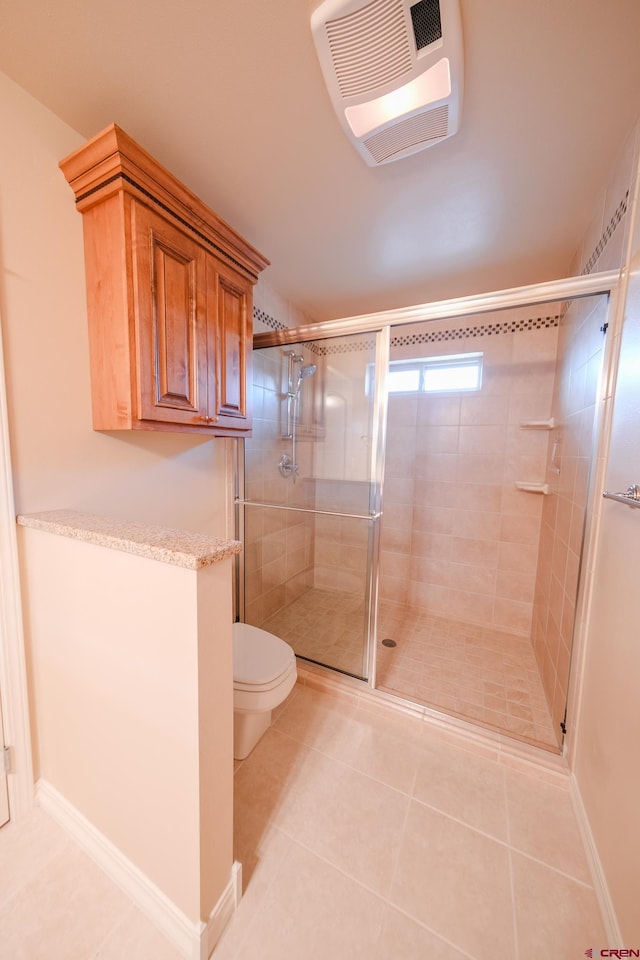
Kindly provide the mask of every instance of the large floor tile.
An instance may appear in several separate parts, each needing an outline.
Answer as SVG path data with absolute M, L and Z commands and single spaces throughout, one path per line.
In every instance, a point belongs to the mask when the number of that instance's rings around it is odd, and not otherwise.
M 413 793 L 417 799 L 501 840 L 507 840 L 507 819 L 504 770 L 499 764 L 474 752 L 443 745 L 439 748 L 433 748 L 426 752 L 419 767 Z
M 332 755 L 362 773 L 407 794 L 411 794 L 417 770 L 423 754 L 422 741 L 422 722 L 411 717 L 389 717 L 389 711 L 358 709 L 341 735 L 333 744 Z
M 304 762 L 311 750 L 305 745 L 279 732 L 273 726 L 259 742 L 250 755 L 236 772 L 234 778 L 234 857 L 243 864 L 244 882 L 248 883 L 262 848 L 262 838 L 268 831 L 270 823 L 277 817 L 280 809 L 299 777 L 304 776 Z
M 152 960 L 183 960 L 182 955 L 138 909 L 131 907 L 122 921 L 107 937 L 97 950 L 91 954 L 91 960 Z
M 301 687 L 297 692 L 295 697 L 274 723 L 274 728 L 307 745 L 331 755 L 335 748 L 349 727 L 349 721 L 356 709 L 356 701 L 349 697 L 334 697 L 307 687 Z
M 390 899 L 397 907 L 478 960 L 491 960 L 514 957 L 513 920 L 508 850 L 506 846 L 418 802 L 412 801 L 402 842 Z
M 130 908 L 129 901 L 84 853 L 69 841 L 63 852 L 18 891 L 0 910 L 0 956 L 1 960 L 82 960 L 93 955 L 96 948 Z
M 370 960 L 374 956 L 381 925 L 381 902 L 376 896 L 309 851 L 294 842 L 276 872 L 273 882 L 255 912 L 246 935 L 234 954 L 219 954 L 225 960 L 329 960 Z
M 34 809 L 18 821 L 12 821 L 0 830 L 0 906 L 22 886 L 38 874 L 41 870 L 68 846 L 68 837 L 60 827 L 38 808 Z
M 590 875 L 568 790 L 536 779 L 509 769 L 506 774 L 507 800 L 510 837 L 510 842 L 513 847 L 584 882 L 590 882 Z
M 598 955 L 598 948 L 608 945 L 600 918 L 597 902 L 592 888 L 562 875 L 551 868 L 512 852 L 518 952 L 518 960 L 538 960 L 542 957 L 575 958 L 583 957 L 587 949 L 592 948 L 594 956 Z
M 384 911 L 381 936 L 375 953 L 371 960 L 390 960 L 395 957 L 399 960 L 467 960 L 467 956 L 394 908 L 387 906 Z
M 344 764 L 313 751 L 306 760 L 304 773 L 289 792 L 276 820 L 276 824 L 282 831 L 377 893 L 388 894 L 409 802 L 408 796 L 364 775 Z
M 223 933 L 214 951 L 214 960 L 234 960 L 241 946 L 248 936 L 254 921 L 271 886 L 277 879 L 281 863 L 293 846 L 293 841 L 275 828 L 267 829 L 262 839 L 260 855 L 256 858 L 251 875 L 247 878 L 243 864 L 243 895 L 238 908 Z

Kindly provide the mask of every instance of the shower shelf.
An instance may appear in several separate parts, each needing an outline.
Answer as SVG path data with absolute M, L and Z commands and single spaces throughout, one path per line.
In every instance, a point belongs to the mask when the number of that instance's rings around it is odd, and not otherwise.
M 556 425 L 555 418 L 552 417 L 545 420 L 539 420 L 521 421 L 520 426 L 522 428 L 533 429 L 550 430 L 554 429 Z
M 516 481 L 515 484 L 516 488 L 522 491 L 546 495 L 549 493 L 549 484 L 542 482 L 532 482 Z

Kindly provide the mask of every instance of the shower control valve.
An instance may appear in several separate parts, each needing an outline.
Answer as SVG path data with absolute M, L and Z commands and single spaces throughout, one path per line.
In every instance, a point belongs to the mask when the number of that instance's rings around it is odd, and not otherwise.
M 283 454 L 278 463 L 278 467 L 280 474 L 284 477 L 289 477 L 298 472 L 298 465 L 293 463 L 291 457 L 286 454 Z

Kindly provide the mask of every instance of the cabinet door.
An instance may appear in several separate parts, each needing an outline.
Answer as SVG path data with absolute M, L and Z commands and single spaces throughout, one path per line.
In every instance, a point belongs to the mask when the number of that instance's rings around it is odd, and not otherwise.
M 251 374 L 252 328 L 251 306 L 252 302 L 252 284 L 214 258 L 209 256 L 207 266 L 207 288 L 210 319 L 209 336 L 209 379 L 210 391 L 209 414 L 217 418 L 217 425 L 231 431 L 247 431 L 250 426 L 247 387 Z
M 142 204 L 133 203 L 133 244 L 136 353 L 138 372 L 137 383 L 138 419 L 201 425 L 207 422 L 206 253 L 196 242 Z

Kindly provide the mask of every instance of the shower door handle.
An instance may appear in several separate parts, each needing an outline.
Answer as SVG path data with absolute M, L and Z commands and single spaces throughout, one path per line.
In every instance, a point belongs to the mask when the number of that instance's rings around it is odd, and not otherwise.
M 630 485 L 625 493 L 620 492 L 614 493 L 606 491 L 603 492 L 603 498 L 611 499 L 616 501 L 621 502 L 633 507 L 640 507 L 640 484 L 635 483 Z

